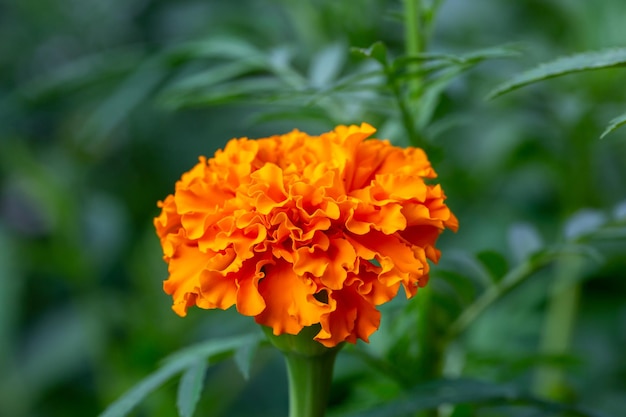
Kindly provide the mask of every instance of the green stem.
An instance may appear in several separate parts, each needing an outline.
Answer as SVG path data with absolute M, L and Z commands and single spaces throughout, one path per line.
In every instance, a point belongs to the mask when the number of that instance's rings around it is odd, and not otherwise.
M 417 131 L 414 118 L 418 107 L 422 81 L 419 72 L 420 63 L 416 62 L 409 66 L 409 72 L 416 74 L 408 80 L 408 99 L 404 97 L 399 86 L 397 81 L 392 74 L 388 73 L 388 79 L 394 96 L 398 104 L 401 114 L 402 120 L 410 140 L 411 146 L 424 147 L 425 143 Z M 404 0 L 405 49 L 406 55 L 416 55 L 423 52 L 425 46 L 421 26 L 421 0 Z
M 432 287 L 427 286 L 418 290 L 417 298 L 419 315 L 417 324 L 418 342 L 420 347 L 419 352 L 419 360 L 417 374 L 418 381 L 427 382 L 440 378 L 442 375 L 446 343 L 445 337 L 439 330 L 437 326 L 437 308 L 433 302 Z M 425 417 L 437 417 L 439 414 L 437 409 L 427 410 L 417 414 L 418 416 Z
M 334 363 L 338 350 L 330 350 L 324 354 L 310 357 L 301 355 L 296 353 L 285 353 L 285 358 L 287 366 L 289 385 L 289 417 L 323 417 L 326 411 L 332 378 Z
M 584 262 L 582 258 L 564 259 L 557 266 L 557 273 L 547 311 L 542 334 L 541 345 L 541 351 L 546 354 L 555 355 L 567 353 L 569 349 L 576 319 L 577 308 L 580 296 L 580 285 L 574 278 L 580 275 Z M 570 395 L 565 378 L 565 373 L 560 369 L 543 367 L 538 369 L 535 375 L 535 389 L 536 393 L 555 400 L 564 401 L 569 399 Z
M 422 31 L 421 12 L 421 0 L 404 0 L 405 45 L 406 55 L 416 55 L 424 51 L 425 47 Z M 418 97 L 421 86 L 421 78 L 416 74 L 409 82 L 409 95 L 412 99 Z M 411 66 L 411 70 L 415 71 L 419 70 L 419 63 L 416 63 Z
M 288 372 L 289 394 L 289 417 L 324 417 L 327 406 L 333 372 L 334 362 L 338 352 L 343 347 L 343 343 L 329 349 L 313 339 L 320 329 L 318 325 L 303 328 L 298 335 L 285 334 L 277 336 L 273 334 L 271 329 L 267 327 L 262 327 L 270 342 L 282 352 L 285 358 Z

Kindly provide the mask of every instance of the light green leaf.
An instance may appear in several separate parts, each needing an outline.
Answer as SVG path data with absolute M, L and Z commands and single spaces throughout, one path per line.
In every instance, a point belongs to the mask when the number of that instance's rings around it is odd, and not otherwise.
M 416 62 L 425 62 L 443 61 L 452 64 L 457 64 L 462 65 L 472 63 L 476 63 L 488 59 L 505 58 L 520 55 L 519 51 L 508 46 L 502 46 L 500 47 L 486 48 L 459 55 L 444 53 L 431 53 L 429 52 L 417 54 L 401 56 L 394 60 L 393 64 L 397 66 L 401 66 Z
M 236 351 L 233 358 L 237 367 L 241 373 L 244 379 L 249 379 L 250 373 L 250 369 L 258 347 L 259 347 L 259 343 L 250 343 L 242 346 Z
M 425 89 L 420 100 L 419 107 L 419 111 L 416 123 L 419 129 L 423 130 L 431 121 L 436 108 L 439 103 L 441 95 L 451 82 L 459 76 L 464 71 L 470 67 L 468 66 L 461 66 L 459 67 L 452 67 L 445 71 L 436 79 L 426 84 Z
M 337 77 L 345 63 L 347 56 L 346 46 L 338 41 L 322 49 L 313 59 L 309 68 L 309 74 L 310 84 L 316 88 L 322 88 L 330 84 Z
M 615 130 L 626 124 L 626 113 L 623 114 L 613 119 L 609 122 L 609 124 L 602 134 L 601 133 L 600 139 L 604 138 L 606 136 L 611 133 Z
M 377 61 L 385 67 L 388 65 L 387 54 L 387 49 L 384 43 L 380 41 L 373 43 L 369 48 L 351 48 L 351 52 L 357 55 L 364 57 L 371 58 Z
M 567 240 L 574 240 L 584 235 L 590 234 L 600 229 L 608 220 L 606 215 L 601 210 L 588 209 L 584 209 L 575 213 L 569 218 L 564 226 L 564 235 Z
M 195 411 L 204 383 L 205 376 L 208 365 L 207 359 L 198 359 L 184 372 L 180 380 L 177 397 L 177 404 L 180 417 L 192 417 Z
M 515 259 L 519 262 L 523 261 L 543 247 L 543 243 L 540 234 L 533 225 L 526 223 L 518 223 L 510 226 L 508 233 L 508 240 Z
M 183 368 L 179 362 L 171 362 L 151 374 L 109 406 L 99 417 L 119 417 L 127 415 L 132 409 L 150 393 L 159 387 L 173 376 L 181 372 Z
M 617 67 L 626 65 L 626 48 L 615 48 L 593 52 L 587 52 L 559 58 L 555 60 L 548 62 L 514 76 L 513 78 L 499 85 L 489 93 L 488 99 L 492 99 L 501 95 L 529 84 L 567 74 L 585 71 Z
M 213 340 L 195 345 L 172 354 L 165 359 L 162 367 L 145 378 L 109 406 L 99 417 L 123 417 L 149 394 L 175 375 L 192 366 L 200 360 L 210 359 L 214 362 L 225 359 L 233 354 L 235 350 L 247 344 L 257 343 L 262 335 L 256 334 Z
M 165 61 L 177 65 L 187 61 L 194 60 L 212 58 L 237 59 L 249 59 L 262 56 L 261 51 L 250 43 L 239 38 L 224 36 L 213 36 L 210 38 L 197 41 L 193 41 L 178 45 L 168 50 L 164 55 Z

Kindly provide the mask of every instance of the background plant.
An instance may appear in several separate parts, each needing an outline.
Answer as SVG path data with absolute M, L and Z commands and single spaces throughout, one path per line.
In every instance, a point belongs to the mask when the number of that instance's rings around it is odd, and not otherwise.
M 166 276 L 151 223 L 156 201 L 200 154 L 210 154 L 230 137 L 257 137 L 298 127 L 316 134 L 331 125 L 367 121 L 380 128 L 377 135 L 406 146 L 409 139 L 393 86 L 396 81 L 410 113 L 416 102 L 409 86 L 417 73 L 432 92 L 415 121 L 415 136 L 427 146 L 462 228 L 456 236 L 444 236 L 441 242 L 445 255 L 431 282 L 437 314 L 432 321 L 447 347 L 442 363 L 444 375 L 455 380 L 430 387 L 438 403 L 411 403 L 419 363 L 418 304 L 399 300 L 384 311 L 383 328 L 365 345 L 342 352 L 333 389 L 331 412 L 340 416 L 371 408 L 371 415 L 387 415 L 460 401 L 456 415 L 523 415 L 529 411 L 554 413 L 553 404 L 540 403 L 523 388 L 534 384 L 539 365 L 564 372 L 553 398 L 576 400 L 576 406 L 618 415 L 624 407 L 625 342 L 624 279 L 624 130 L 597 141 L 611 119 L 624 112 L 623 68 L 580 74 L 548 81 L 489 102 L 483 98 L 498 84 L 521 70 L 562 55 L 623 45 L 624 2 L 613 0 L 591 3 L 569 1 L 471 2 L 422 2 L 433 10 L 428 44 L 406 60 L 402 2 L 365 0 L 357 12 L 348 4 L 326 1 L 286 2 L 135 1 L 39 2 L 27 0 L 0 5 L 2 43 L 0 50 L 2 213 L 0 224 L 0 373 L 0 414 L 67 416 L 95 415 L 152 371 L 160 359 L 179 349 L 206 340 L 222 340 L 225 345 L 194 353 L 217 359 L 232 353 L 250 377 L 246 382 L 229 360 L 209 368 L 198 407 L 204 415 L 286 415 L 286 389 L 280 357 L 264 348 L 253 358 L 221 338 L 249 332 L 254 324 L 229 312 L 196 312 L 183 321 L 172 314 L 159 283 Z M 574 314 L 572 342 L 555 355 L 539 348 L 553 276 L 567 276 L 580 283 L 581 295 Z M 168 382 L 139 404 L 135 415 L 173 415 L 178 384 Z M 193 382 L 186 360 L 174 357 L 162 367 Z

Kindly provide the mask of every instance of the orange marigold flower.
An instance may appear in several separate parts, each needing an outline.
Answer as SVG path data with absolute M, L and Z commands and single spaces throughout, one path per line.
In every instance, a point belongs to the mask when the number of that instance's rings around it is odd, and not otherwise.
M 359 126 L 339 126 L 330 132 L 315 137 L 296 130 L 286 134 L 257 140 L 233 139 L 211 159 L 201 157 L 198 164 L 176 183 L 175 193 L 157 204 L 162 210 L 154 222 L 170 275 L 164 283 L 165 292 L 173 296 L 173 310 L 182 317 L 190 306 L 227 309 L 234 305 L 241 314 L 254 317 L 257 322 L 272 328 L 274 334 L 297 334 L 305 327 L 319 324 L 321 329 L 314 339 L 329 347 L 359 339 L 366 340 L 379 327 L 380 313 L 376 306 L 391 300 L 402 286 L 409 298 L 428 282 L 429 260 L 437 262 L 441 253 L 434 246 L 439 234 L 446 228 L 456 230 L 459 222 L 444 203 L 445 196 L 440 186 L 424 182 L 436 176 L 423 150 L 414 148 L 403 149 L 393 146 L 386 140 L 368 139 L 376 130 L 366 123 Z

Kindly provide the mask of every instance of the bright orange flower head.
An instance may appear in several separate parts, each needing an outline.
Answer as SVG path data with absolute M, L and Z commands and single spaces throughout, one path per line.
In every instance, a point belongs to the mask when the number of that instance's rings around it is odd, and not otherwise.
M 424 179 L 437 176 L 422 149 L 394 147 L 387 140 L 367 139 L 376 130 L 366 123 L 359 126 L 339 126 L 330 132 L 315 137 L 296 130 L 287 134 L 257 140 L 233 139 L 211 159 L 201 157 L 199 163 L 177 182 L 174 193 L 158 204 L 162 211 L 154 222 L 170 275 L 164 283 L 164 292 L 173 295 L 173 311 L 184 317 L 189 306 L 226 309 L 234 305 L 241 314 L 254 317 L 257 322 L 272 328 L 274 334 L 298 334 L 303 327 L 319 324 L 321 329 L 314 338 L 328 348 L 345 341 L 355 343 L 358 338 L 365 340 L 379 327 L 380 313 L 376 306 L 391 300 L 402 286 L 408 298 L 428 282 L 429 260 L 437 262 L 440 253 L 433 245 L 444 228 L 457 229 L 458 221 L 444 203 L 445 196 L 440 186 L 427 184 Z

